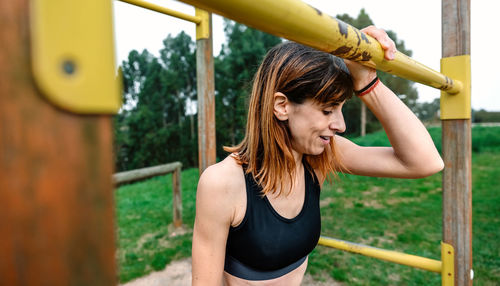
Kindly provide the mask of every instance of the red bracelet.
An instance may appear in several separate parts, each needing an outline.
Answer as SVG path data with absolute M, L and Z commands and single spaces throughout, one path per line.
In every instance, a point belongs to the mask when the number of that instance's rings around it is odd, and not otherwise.
M 369 93 L 377 86 L 380 81 L 378 77 L 375 78 L 375 79 L 362 89 L 358 91 L 355 91 L 355 93 L 357 96 L 361 96 L 365 95 Z

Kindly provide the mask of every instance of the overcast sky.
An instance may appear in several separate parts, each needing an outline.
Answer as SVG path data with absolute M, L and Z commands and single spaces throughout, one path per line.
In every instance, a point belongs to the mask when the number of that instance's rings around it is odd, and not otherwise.
M 439 72 L 441 53 L 441 1 L 435 0 L 422 0 L 418 1 L 400 0 L 353 0 L 347 1 L 305 0 L 305 2 L 333 16 L 346 13 L 353 17 L 357 17 L 360 9 L 364 8 L 377 27 L 392 30 L 397 34 L 398 38 L 404 40 L 406 48 L 411 49 L 413 53 L 412 58 Z M 497 49 L 500 45 L 500 37 L 490 32 L 494 28 L 489 26 L 496 18 L 497 13 L 500 9 L 500 1 L 471 1 L 471 51 L 472 73 L 472 108 L 494 111 L 500 111 L 500 88 L 496 85 L 500 80 L 500 73 L 497 68 L 500 64 L 500 57 L 493 57 L 497 52 L 489 53 L 488 48 Z M 118 65 L 127 58 L 129 52 L 134 49 L 140 51 L 145 49 L 156 55 L 163 46 L 162 42 L 168 34 L 177 35 L 182 29 L 195 40 L 195 24 L 118 1 L 114 1 L 116 52 Z M 220 47 L 225 40 L 223 29 L 223 19 L 215 14 L 213 18 L 214 55 L 218 55 Z M 189 14 L 194 15 L 194 8 L 179 2 L 170 0 L 147 0 L 147 1 Z M 440 91 L 417 83 L 416 85 L 419 92 L 419 101 L 429 101 L 439 97 Z

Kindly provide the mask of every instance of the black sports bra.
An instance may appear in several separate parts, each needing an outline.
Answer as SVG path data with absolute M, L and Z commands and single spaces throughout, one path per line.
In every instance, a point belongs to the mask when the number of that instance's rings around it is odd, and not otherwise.
M 321 223 L 319 203 L 320 187 L 314 172 L 304 160 L 305 196 L 302 209 L 298 215 L 292 219 L 284 218 L 276 212 L 266 197 L 262 197 L 261 188 L 256 182 L 251 174 L 245 174 L 247 201 L 245 216 L 240 224 L 236 227 L 231 227 L 228 236 L 226 250 L 225 271 L 232 275 L 249 280 L 265 280 L 279 277 L 291 271 L 300 266 L 307 256 L 316 246 L 319 239 L 321 228 Z

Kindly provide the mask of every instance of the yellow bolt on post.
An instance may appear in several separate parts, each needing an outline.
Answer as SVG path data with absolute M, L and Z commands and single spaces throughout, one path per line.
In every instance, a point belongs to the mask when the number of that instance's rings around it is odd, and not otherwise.
M 459 92 L 455 94 L 451 94 L 445 91 L 441 91 L 441 97 L 440 101 L 441 111 L 441 120 L 452 119 L 471 119 L 471 81 L 470 55 L 463 55 L 458 56 L 443 58 L 441 60 L 441 72 L 450 78 L 454 78 L 461 82 L 462 87 Z
M 116 113 L 121 106 L 121 88 L 115 65 L 112 20 L 112 0 L 83 0 L 73 1 L 55 0 L 51 1 L 33 0 L 31 4 L 31 39 L 32 67 L 34 78 L 38 86 L 48 100 L 59 107 L 72 112 L 84 114 Z

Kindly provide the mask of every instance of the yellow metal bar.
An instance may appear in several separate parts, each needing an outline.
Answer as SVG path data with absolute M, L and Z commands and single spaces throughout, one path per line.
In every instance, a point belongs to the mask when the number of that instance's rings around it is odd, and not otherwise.
M 441 243 L 441 259 L 443 264 L 442 267 L 442 273 L 441 271 L 442 279 L 442 286 L 453 286 L 454 284 L 454 249 L 452 245 L 442 242 Z
M 371 257 L 417 268 L 433 272 L 442 273 L 442 262 L 437 260 L 416 256 L 394 251 L 387 250 L 345 241 L 327 237 L 321 236 L 317 244 L 332 247 L 338 249 Z
M 417 82 L 446 91 L 451 94 L 459 92 L 462 88 L 460 83 L 422 64 L 399 52 L 395 55 L 395 60 L 391 61 L 385 60 L 383 51 L 379 43 L 369 36 L 361 32 L 357 29 L 314 8 L 298 0 L 192 0 L 180 0 L 182 1 L 266 32 L 292 40 L 344 58 L 356 61 L 368 66 Z
M 462 55 L 458 56 L 443 58 L 441 60 L 441 72 L 451 77 L 459 79 L 464 85 L 461 91 L 456 94 L 452 95 L 445 92 L 441 92 L 440 107 L 441 105 L 440 114 L 441 120 L 454 119 L 471 119 L 471 68 L 470 55 Z
M 199 22 L 201 23 L 197 24 L 196 31 L 196 38 L 197 40 L 204 39 L 208 39 L 210 36 L 210 16 L 209 12 L 206 11 L 201 9 L 195 8 L 195 15 L 202 20 Z
M 123 2 L 124 2 L 140 7 L 151 10 L 178 18 L 191 22 L 198 24 L 202 23 L 202 19 L 199 17 L 186 14 L 164 7 L 145 1 L 139 0 L 119 0 Z

